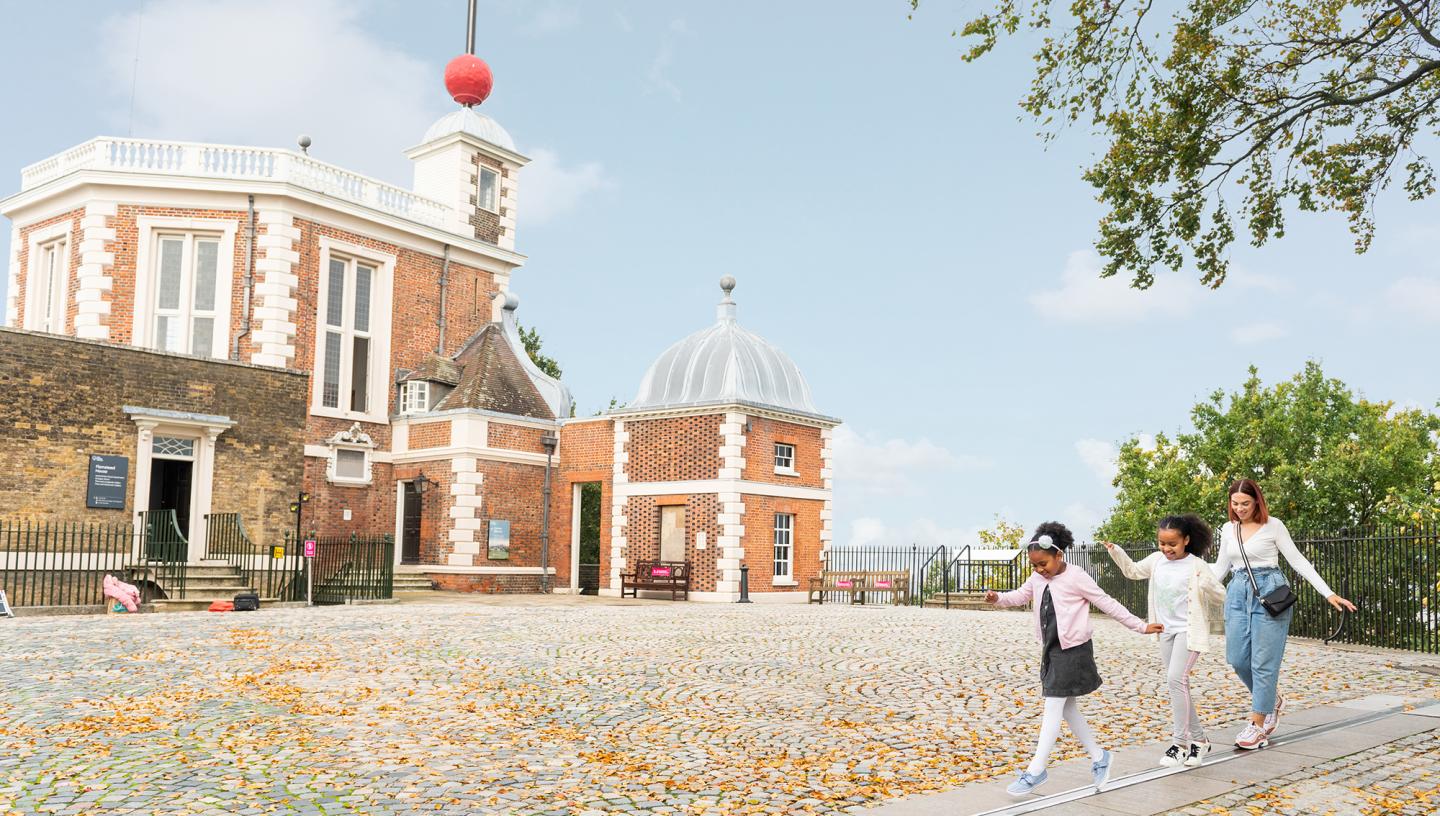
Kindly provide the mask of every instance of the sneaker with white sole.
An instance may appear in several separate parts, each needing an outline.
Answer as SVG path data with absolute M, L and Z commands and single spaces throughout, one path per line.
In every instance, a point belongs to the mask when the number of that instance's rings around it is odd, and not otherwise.
M 1211 750 L 1211 744 L 1207 741 L 1202 742 L 1192 742 L 1183 763 L 1187 767 L 1197 767 L 1202 765 L 1205 757 Z
M 1006 792 L 1015 796 L 1022 796 L 1031 793 L 1036 788 L 1048 780 L 1048 771 L 1043 770 L 1037 775 L 1032 775 L 1027 772 L 1022 772 L 1017 780 L 1006 788 Z
M 1279 722 L 1284 706 L 1284 698 L 1277 695 L 1274 711 L 1266 715 L 1263 724 L 1263 728 L 1267 736 L 1273 734 Z
M 1269 739 L 1263 727 L 1252 723 L 1247 723 L 1235 740 L 1236 747 L 1245 750 L 1254 750 L 1268 746 Z
M 1172 744 L 1164 753 L 1159 762 L 1160 767 L 1178 767 L 1182 762 L 1182 756 L 1185 750 L 1179 744 Z
M 1113 756 L 1111 752 L 1107 750 L 1103 750 L 1102 759 L 1092 762 L 1092 775 L 1097 792 L 1102 792 L 1106 789 L 1111 773 Z

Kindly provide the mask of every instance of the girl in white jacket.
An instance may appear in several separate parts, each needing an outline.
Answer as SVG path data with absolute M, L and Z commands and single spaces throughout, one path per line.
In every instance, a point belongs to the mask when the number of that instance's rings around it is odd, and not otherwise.
M 1160 520 L 1157 533 L 1158 550 L 1137 563 L 1112 542 L 1105 542 L 1106 549 L 1125 577 L 1137 580 L 1148 579 L 1148 622 L 1164 624 L 1164 631 L 1159 636 L 1160 655 L 1167 674 L 1173 717 L 1173 741 L 1160 760 L 1160 766 L 1199 766 L 1210 749 L 1190 689 L 1189 676 L 1198 658 L 1209 649 L 1210 609 L 1219 609 L 1225 598 L 1225 591 L 1202 558 L 1212 543 L 1211 528 L 1196 515 L 1171 515 Z

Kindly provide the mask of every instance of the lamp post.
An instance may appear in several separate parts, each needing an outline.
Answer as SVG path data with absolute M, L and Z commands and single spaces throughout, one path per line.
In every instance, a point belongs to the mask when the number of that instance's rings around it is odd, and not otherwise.
M 310 501 L 310 494 L 302 489 L 297 495 L 295 499 L 290 503 L 289 508 L 291 512 L 295 514 L 295 521 L 294 542 L 292 546 L 299 546 L 301 538 L 301 534 L 303 510 L 304 505 Z
M 542 497 L 542 525 L 540 534 L 541 548 L 540 557 L 542 570 L 540 584 L 542 594 L 548 594 L 551 590 L 551 584 L 548 563 L 548 525 L 551 490 L 551 473 L 552 457 L 558 445 L 558 435 L 552 432 L 547 432 L 542 436 L 541 441 L 546 453 L 546 461 Z

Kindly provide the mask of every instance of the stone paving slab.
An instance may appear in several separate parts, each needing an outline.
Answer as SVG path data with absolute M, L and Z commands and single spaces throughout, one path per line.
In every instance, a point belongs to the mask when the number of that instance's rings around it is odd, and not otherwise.
M 846 813 L 900 797 L 1011 776 L 1031 751 L 1039 712 L 1037 651 L 1027 616 L 905 608 L 747 606 L 511 598 L 502 603 L 452 603 L 90 618 L 41 618 L 0 622 L 0 662 L 8 669 L 0 694 L 0 814 L 375 814 L 737 814 Z M 1151 641 L 1097 619 L 1096 656 L 1107 685 L 1084 702 L 1098 734 L 1117 749 L 1149 742 L 1166 729 L 1165 685 Z M 1393 657 L 1293 644 L 1281 684 L 1296 711 L 1377 693 L 1440 699 L 1431 676 L 1396 666 Z M 1246 707 L 1246 695 L 1216 653 L 1202 661 L 1194 678 L 1207 726 L 1221 731 Z M 1061 741 L 1058 759 L 1079 755 L 1068 735 Z

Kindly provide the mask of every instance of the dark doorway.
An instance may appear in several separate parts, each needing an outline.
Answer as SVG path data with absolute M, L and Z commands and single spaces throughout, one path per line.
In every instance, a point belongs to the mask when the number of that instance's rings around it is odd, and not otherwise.
M 416 482 L 404 482 L 403 497 L 403 512 L 401 558 L 401 564 L 420 564 L 420 550 L 422 503 L 421 496 L 416 487 Z
M 174 510 L 177 525 L 182 535 L 189 536 L 189 517 L 191 502 L 193 462 L 189 461 L 156 458 L 152 460 L 150 482 L 149 509 L 154 510 Z
M 579 561 L 578 584 L 582 594 L 597 595 L 600 587 L 600 528 L 602 504 L 602 483 L 598 482 L 581 483 L 579 493 L 580 504 L 579 547 Z

